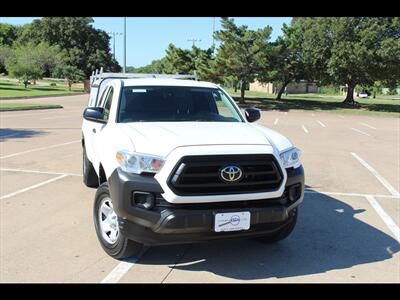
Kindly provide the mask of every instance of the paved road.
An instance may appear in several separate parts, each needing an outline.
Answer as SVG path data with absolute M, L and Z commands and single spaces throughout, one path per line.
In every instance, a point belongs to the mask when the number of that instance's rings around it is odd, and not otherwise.
M 208 243 L 148 248 L 138 259 L 120 262 L 105 255 L 96 238 L 92 220 L 92 203 L 95 190 L 84 187 L 81 175 L 81 115 L 88 96 L 75 96 L 26 100 L 38 103 L 62 103 L 65 109 L 0 113 L 0 282 L 227 282 L 400 282 L 400 198 L 398 194 L 400 187 L 400 118 L 355 116 L 326 113 L 291 111 L 287 112 L 271 111 L 263 112 L 260 123 L 287 135 L 302 151 L 302 159 L 306 172 L 307 191 L 296 229 L 288 239 L 274 245 L 264 245 L 252 240 L 217 241 Z

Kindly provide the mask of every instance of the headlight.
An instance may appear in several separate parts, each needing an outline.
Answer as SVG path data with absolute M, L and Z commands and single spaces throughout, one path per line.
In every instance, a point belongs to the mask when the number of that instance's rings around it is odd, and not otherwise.
M 281 153 L 280 152 L 280 157 L 282 161 L 285 168 L 292 168 L 290 167 L 296 168 L 300 166 L 301 165 L 300 158 L 301 151 L 299 149 L 295 148 L 292 148 L 288 150 Z
M 158 173 L 164 165 L 165 160 L 160 157 L 142 154 L 134 153 L 122 150 L 117 152 L 116 158 L 122 169 L 127 172 L 132 173 L 140 174 L 144 172 L 154 173 Z

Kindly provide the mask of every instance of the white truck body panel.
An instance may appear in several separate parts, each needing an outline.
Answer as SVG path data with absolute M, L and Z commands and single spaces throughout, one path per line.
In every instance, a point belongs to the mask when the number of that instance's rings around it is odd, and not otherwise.
M 114 170 L 119 167 L 116 157 L 116 152 L 122 150 L 160 156 L 166 159 L 165 165 L 154 177 L 164 190 L 163 198 L 172 203 L 196 203 L 228 201 L 253 200 L 280 197 L 283 193 L 287 177 L 286 171 L 279 157 L 279 152 L 293 147 L 290 141 L 279 133 L 265 127 L 247 122 L 146 122 L 116 123 L 116 117 L 122 84 L 126 86 L 174 86 L 207 87 L 223 89 L 216 85 L 211 83 L 188 80 L 148 78 L 138 78 L 136 79 L 110 79 L 106 85 L 100 85 L 100 94 L 95 87 L 91 92 L 88 105 L 93 107 L 97 97 L 101 97 L 102 93 L 111 85 L 114 89 L 113 98 L 108 123 L 104 124 L 83 120 L 82 129 L 88 159 L 92 162 L 95 171 L 99 176 L 101 164 L 108 179 Z M 276 191 L 265 193 L 257 193 L 203 196 L 179 196 L 174 194 L 166 183 L 171 171 L 182 157 L 188 155 L 208 155 L 212 154 L 273 154 L 279 163 L 284 177 L 280 188 Z M 234 106 L 240 111 L 234 100 L 230 98 Z M 241 111 L 243 119 L 246 119 Z

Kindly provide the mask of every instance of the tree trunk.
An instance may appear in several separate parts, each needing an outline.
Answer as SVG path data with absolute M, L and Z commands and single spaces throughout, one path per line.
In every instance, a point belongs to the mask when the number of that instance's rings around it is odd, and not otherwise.
M 347 94 L 345 100 L 342 102 L 345 103 L 354 104 L 354 91 L 355 85 L 348 84 Z
M 69 91 L 71 91 L 72 83 L 73 82 L 68 81 Z
M 284 82 L 278 93 L 277 98 L 276 96 L 276 100 L 280 100 L 282 95 L 285 90 L 285 89 L 289 82 Z
M 241 104 L 245 104 L 245 90 L 246 84 L 242 81 L 240 85 L 240 89 L 241 95 L 240 102 Z

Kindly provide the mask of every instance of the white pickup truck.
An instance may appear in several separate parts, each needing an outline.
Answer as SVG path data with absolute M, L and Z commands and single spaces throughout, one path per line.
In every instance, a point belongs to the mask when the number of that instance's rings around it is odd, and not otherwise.
M 212 83 L 198 81 L 184 75 L 146 75 L 101 73 L 92 76 L 89 103 L 83 114 L 82 135 L 83 157 L 83 181 L 88 186 L 97 188 L 94 204 L 94 220 L 96 232 L 102 247 L 111 256 L 119 260 L 137 254 L 144 245 L 155 245 L 181 243 L 190 243 L 223 238 L 254 238 L 263 242 L 275 242 L 288 236 L 294 228 L 297 220 L 298 205 L 302 202 L 304 193 L 304 171 L 299 158 L 300 152 L 287 138 L 272 130 L 253 123 L 260 118 L 260 110 L 249 108 L 242 111 L 225 90 Z

